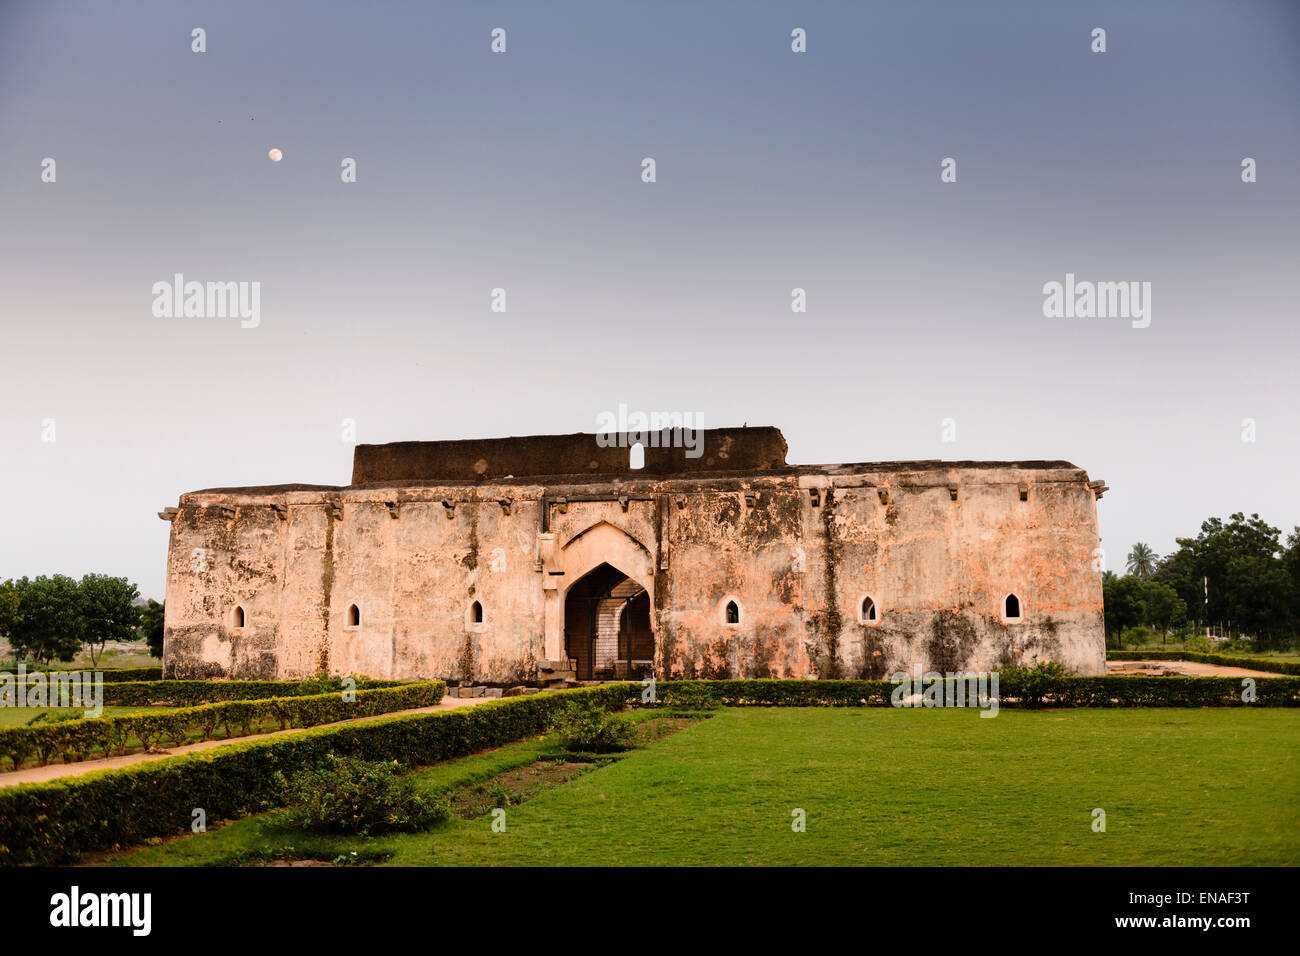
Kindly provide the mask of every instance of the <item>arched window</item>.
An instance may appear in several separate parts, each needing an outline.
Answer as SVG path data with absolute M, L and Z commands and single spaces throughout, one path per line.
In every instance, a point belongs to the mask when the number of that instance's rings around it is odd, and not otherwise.
M 484 619 L 484 614 L 482 604 L 476 600 L 471 607 L 471 621 L 476 624 L 483 623 Z
M 1007 620 L 1017 620 L 1021 618 L 1021 606 L 1019 598 L 1013 593 L 1007 595 L 1004 601 L 1004 618 Z
M 245 614 L 244 609 L 240 606 L 236 605 L 232 613 L 232 627 L 235 629 L 242 629 L 245 625 Z
M 868 596 L 863 599 L 861 609 L 861 621 L 864 623 L 875 623 L 878 619 L 878 611 L 873 599 Z
M 740 615 L 739 608 L 736 602 L 733 600 L 727 603 L 725 610 L 725 620 L 727 624 L 740 624 Z
M 645 451 L 642 443 L 638 442 L 630 446 L 629 459 L 629 470 L 639 470 L 644 468 L 645 464 Z
M 361 623 L 361 615 L 359 607 L 355 604 L 351 604 L 348 609 L 346 618 L 348 627 L 359 627 Z

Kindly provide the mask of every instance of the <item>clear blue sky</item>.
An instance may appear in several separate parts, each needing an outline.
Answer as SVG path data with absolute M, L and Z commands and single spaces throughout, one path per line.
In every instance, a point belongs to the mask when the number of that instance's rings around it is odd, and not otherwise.
M 1244 508 L 1288 530 L 1300 522 L 1297 266 L 1300 232 L 1300 5 L 1283 3 L 892 3 L 542 3 L 7 2 L 0 4 L 0 410 L 0 577 L 95 571 L 129 575 L 147 596 L 161 597 L 168 526 L 154 515 L 188 489 L 245 484 L 348 481 L 352 456 L 339 422 L 355 418 L 360 442 L 593 431 L 599 412 L 618 408 L 699 412 L 707 425 L 778 424 L 793 461 L 1067 458 L 1112 485 L 1098 509 L 1110 567 L 1139 539 L 1166 553 L 1205 518 Z M 151 287 L 179 271 L 189 279 L 261 282 L 261 325 L 242 330 L 237 320 L 154 318 Z M 1071 272 L 1081 279 L 1151 281 L 1153 322 L 1044 318 L 1042 286 Z M 1090 30 L 1106 28 L 1108 52 L 1090 53 Z M 958 182 L 939 182 L 942 158 L 957 159 Z M 792 288 L 807 289 L 808 313 L 790 312 Z M 790 52 L 792 28 L 806 28 L 808 53 Z M 342 158 L 357 160 L 358 183 L 340 182 Z M 488 310 L 494 287 L 507 289 L 507 313 Z M 1257 160 L 1258 183 L 1241 183 L 1240 161 Z M 489 51 L 492 28 L 507 30 L 507 53 Z M 206 29 L 207 53 L 191 53 L 192 28 Z M 640 182 L 645 156 L 656 158 L 658 182 Z M 57 182 L 41 182 L 43 158 L 56 159 Z M 955 419 L 957 442 L 941 442 L 942 419 Z M 1242 419 L 1255 419 L 1257 441 L 1242 442 Z

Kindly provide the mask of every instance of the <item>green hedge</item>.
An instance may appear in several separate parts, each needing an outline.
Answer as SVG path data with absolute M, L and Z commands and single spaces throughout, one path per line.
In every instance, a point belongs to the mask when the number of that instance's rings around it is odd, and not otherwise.
M 620 709 L 639 694 L 639 684 L 610 684 L 578 690 L 547 692 L 429 714 L 402 715 L 218 747 L 196 753 L 44 783 L 0 788 L 0 865 L 72 863 L 84 852 L 109 850 L 189 830 L 194 808 L 203 808 L 209 824 L 282 805 L 284 795 L 274 782 L 276 771 L 289 773 L 326 766 L 329 755 L 361 756 L 371 760 L 397 759 L 421 767 L 545 733 L 555 713 L 576 698 L 603 709 Z
M 1264 658 L 1232 656 L 1191 651 L 1107 651 L 1107 660 L 1126 661 L 1151 660 L 1164 661 L 1176 661 L 1183 660 L 1201 663 L 1265 671 L 1282 674 L 1300 676 L 1300 661 L 1288 661 Z
M 43 673 L 73 674 L 71 673 L 102 674 L 104 683 L 112 683 L 128 681 L 156 681 L 162 679 L 162 667 L 139 667 L 96 669 L 82 667 L 65 669 L 46 668 L 39 671 Z M 38 670 L 28 670 L 28 676 L 34 675 Z
M 7 759 L 15 770 L 34 756 L 42 766 L 57 758 L 69 763 L 111 753 L 123 754 L 133 739 L 146 749 L 165 742 L 180 746 L 190 742 L 190 735 L 196 732 L 200 740 L 212 739 L 220 727 L 227 737 L 247 736 L 269 720 L 276 720 L 281 728 L 302 727 L 438 704 L 445 692 L 445 684 L 439 680 L 371 690 L 357 690 L 354 702 L 345 701 L 339 691 L 317 695 L 228 701 L 158 713 L 76 720 L 30 726 L 0 728 L 0 759 Z
M 232 681 L 170 680 L 127 682 L 104 686 L 104 706 L 150 706 L 154 705 L 189 706 L 226 700 L 252 700 L 276 697 L 304 696 L 339 691 L 343 684 L 339 677 L 294 681 Z M 359 679 L 355 680 L 357 689 L 375 689 L 402 686 L 408 681 Z
M 1243 706 L 1241 677 L 1124 676 L 1036 677 L 1026 683 L 999 675 L 999 707 L 1011 707 L 1040 701 L 1049 706 Z M 714 681 L 657 681 L 656 698 L 666 704 L 686 706 L 703 701 L 734 706 L 890 706 L 897 682 L 878 680 L 722 680 Z M 1300 677 L 1256 678 L 1254 706 L 1300 706 Z

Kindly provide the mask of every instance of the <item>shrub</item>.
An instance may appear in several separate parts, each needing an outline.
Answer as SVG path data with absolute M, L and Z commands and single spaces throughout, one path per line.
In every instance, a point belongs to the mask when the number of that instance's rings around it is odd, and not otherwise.
M 611 713 L 599 707 L 581 703 L 571 703 L 557 714 L 553 726 L 559 733 L 563 746 L 570 751 L 602 754 L 630 749 L 635 744 L 635 725 L 627 715 Z
M 720 702 L 716 699 L 707 687 L 690 682 L 685 682 L 672 694 L 671 705 L 686 710 L 708 710 L 715 709 L 721 706 Z
M 1057 687 L 1061 679 L 1069 676 L 1064 666 L 1058 662 L 1041 661 L 1034 655 L 1032 664 L 1028 667 L 1017 665 L 1002 668 L 999 674 L 1000 694 L 1006 694 L 1008 685 L 1014 689 L 1014 695 L 1022 705 L 1029 707 L 1038 707 L 1042 705 L 1045 697 Z
M 450 817 L 450 798 L 445 795 L 435 799 L 419 791 L 405 766 L 396 761 L 369 761 L 357 757 L 329 755 L 325 765 L 295 773 L 287 779 L 280 773 L 276 778 L 284 787 L 290 808 L 282 818 L 288 825 L 320 833 L 375 835 L 396 831 L 409 832 L 425 829 Z
M 46 710 L 39 713 L 26 722 L 26 726 L 34 726 L 43 723 L 47 724 L 84 719 L 84 713 Z
M 1022 679 L 1005 670 L 1000 672 L 998 694 L 1002 706 L 1018 706 L 1028 695 L 1055 706 L 1244 706 L 1242 677 L 1120 676 L 1061 676 L 1033 675 L 1027 687 Z M 897 683 L 883 680 L 782 680 L 658 681 L 657 694 L 666 704 L 675 705 L 684 689 L 690 694 L 707 693 L 721 704 L 735 706 L 889 706 Z M 1300 678 L 1292 677 L 1255 678 L 1256 700 L 1251 706 L 1300 706 Z

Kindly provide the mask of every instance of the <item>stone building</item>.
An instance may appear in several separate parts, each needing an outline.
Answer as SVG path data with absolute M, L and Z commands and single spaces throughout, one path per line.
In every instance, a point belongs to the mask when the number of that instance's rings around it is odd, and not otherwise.
M 320 672 L 514 685 L 572 671 L 576 679 L 761 677 L 878 678 L 903 670 L 990 670 L 1037 656 L 1086 675 L 1104 672 L 1103 612 L 1096 502 L 1106 487 L 1069 462 L 926 461 L 789 466 L 784 438 L 775 427 L 706 430 L 693 458 L 665 433 L 643 443 L 644 466 L 632 469 L 628 451 L 590 434 L 356 446 L 351 485 L 224 488 L 188 493 L 160 515 L 170 521 L 164 665 L 168 677 L 298 678 Z

